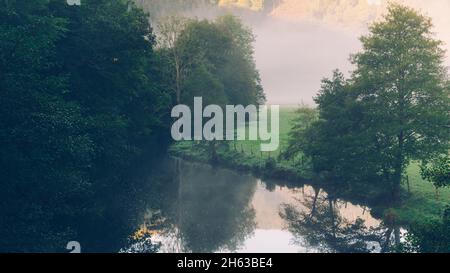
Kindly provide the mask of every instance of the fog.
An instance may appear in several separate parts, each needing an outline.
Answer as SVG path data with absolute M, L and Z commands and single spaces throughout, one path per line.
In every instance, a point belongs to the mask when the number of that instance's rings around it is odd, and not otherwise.
M 338 68 L 344 72 L 350 71 L 352 67 L 349 61 L 350 54 L 360 49 L 360 44 L 357 38 L 353 33 L 324 25 L 307 22 L 293 22 L 272 18 L 268 18 L 254 27 L 254 31 L 256 35 L 255 51 L 257 66 L 260 71 L 263 84 L 269 104 L 292 105 L 297 105 L 301 103 L 312 105 L 314 97 L 320 87 L 321 79 L 330 76 L 333 70 Z
M 381 18 L 386 9 L 387 0 L 278 0 L 279 4 L 270 13 L 258 12 L 242 9 L 210 8 L 197 8 L 193 10 L 187 10 L 183 12 L 185 16 L 212 19 L 219 15 L 231 12 L 242 18 L 245 24 L 252 28 L 256 35 L 255 48 L 256 63 L 260 73 L 269 104 L 296 105 L 303 103 L 313 105 L 313 98 L 319 90 L 322 78 L 331 76 L 334 69 L 339 69 L 346 74 L 353 69 L 349 61 L 350 54 L 358 52 L 361 47 L 359 40 L 360 36 L 367 33 L 368 24 Z M 445 43 L 444 47 L 448 52 L 450 48 L 450 0 L 397 0 L 417 9 L 432 18 L 435 28 L 436 37 Z M 450 59 L 447 53 L 446 65 L 450 66 Z
M 313 99 L 320 88 L 321 79 L 331 76 L 333 69 L 339 69 L 346 74 L 353 69 L 349 61 L 350 54 L 357 52 L 361 47 L 359 37 L 367 32 L 367 26 L 370 21 L 380 17 L 385 10 L 383 5 L 368 5 L 369 11 L 359 7 L 360 14 L 355 13 L 355 9 L 347 8 L 339 8 L 343 17 L 350 12 L 354 21 L 341 20 L 337 11 L 328 9 L 334 16 L 328 16 L 322 13 L 318 18 L 304 11 L 295 11 L 295 4 L 286 8 L 282 5 L 271 14 L 252 26 L 257 37 L 255 47 L 257 66 L 260 71 L 269 104 L 296 105 L 301 103 L 314 104 Z M 444 47 L 448 52 L 450 43 L 450 0 L 404 0 L 408 5 L 420 9 L 425 14 L 432 18 L 435 26 L 436 37 L 445 43 Z M 305 2 L 302 0 L 292 0 L 284 2 Z M 450 58 L 447 58 L 446 64 L 450 66 Z M 311 13 L 315 11 L 311 9 Z

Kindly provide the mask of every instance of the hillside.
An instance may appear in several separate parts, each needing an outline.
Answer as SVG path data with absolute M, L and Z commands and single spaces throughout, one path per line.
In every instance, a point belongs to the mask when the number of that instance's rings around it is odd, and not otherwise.
M 292 20 L 305 20 L 318 21 L 333 24 L 340 24 L 348 26 L 358 26 L 363 25 L 377 18 L 381 13 L 382 9 L 382 5 L 369 4 L 368 0 L 343 0 L 339 1 L 331 0 L 285 0 L 271 12 L 273 17 Z

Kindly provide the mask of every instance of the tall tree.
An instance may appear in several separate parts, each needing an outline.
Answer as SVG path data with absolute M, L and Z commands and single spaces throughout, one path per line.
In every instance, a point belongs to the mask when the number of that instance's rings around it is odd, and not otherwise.
M 255 37 L 251 29 L 244 25 L 240 19 L 232 15 L 225 15 L 216 19 L 215 24 L 230 38 L 232 42 L 227 56 L 228 60 L 221 70 L 219 74 L 227 92 L 231 102 L 245 104 L 262 104 L 266 101 L 260 77 L 259 72 L 256 68 L 253 43 L 255 42 Z
M 157 25 L 158 35 L 158 41 L 160 46 L 168 50 L 168 53 L 171 57 L 175 71 L 175 81 L 176 103 L 179 104 L 181 103 L 182 90 L 182 84 L 184 73 L 185 75 L 186 64 L 184 64 L 182 57 L 183 53 L 182 51 L 184 48 L 177 43 L 178 39 L 186 27 L 188 20 L 183 17 L 175 15 L 170 15 L 159 20 Z
M 381 171 L 390 177 L 393 197 L 398 199 L 400 188 L 401 178 L 406 166 L 414 159 L 419 160 L 424 160 L 434 155 L 447 152 L 450 134 L 448 124 L 450 119 L 449 110 L 449 95 L 450 87 L 446 68 L 443 64 L 445 54 L 441 47 L 442 43 L 433 37 L 431 19 L 424 16 L 410 8 L 396 4 L 392 4 L 383 20 L 374 24 L 370 28 L 370 34 L 361 38 L 363 51 L 353 56 L 353 62 L 357 68 L 353 75 L 354 86 L 357 93 L 357 99 L 365 109 L 365 121 L 370 125 L 368 129 L 376 138 L 383 159 L 387 162 Z
M 189 103 L 189 99 L 194 91 L 199 96 L 198 90 L 185 90 L 184 86 L 199 69 L 201 67 L 218 81 L 223 87 L 223 91 L 228 102 L 235 104 L 244 104 L 242 105 L 262 103 L 265 98 L 258 71 L 257 72 L 253 53 L 253 45 L 254 37 L 251 31 L 243 25 L 239 19 L 230 15 L 218 18 L 216 21 L 200 20 L 190 20 L 178 37 L 175 46 L 180 54 L 180 59 L 183 66 L 183 75 L 181 88 L 184 90 L 180 100 L 187 99 Z M 213 99 L 217 96 L 212 94 L 204 93 L 203 95 L 207 101 Z M 216 103 L 221 104 L 223 100 Z
M 353 187 L 359 185 L 367 189 L 367 182 L 373 182 L 380 183 L 382 180 L 378 172 L 381 166 L 375 138 L 368 130 L 368 125 L 364 120 L 364 109 L 358 102 L 357 97 L 350 82 L 346 80 L 341 72 L 335 71 L 332 78 L 323 80 L 321 89 L 315 100 L 318 105 L 319 119 L 306 126 L 295 126 L 291 133 L 290 146 L 295 150 L 291 157 L 303 152 L 312 160 L 314 171 L 324 174 L 326 178 L 340 183 L 344 183 Z
M 335 72 L 333 78 L 324 80 L 319 94 L 315 100 L 318 105 L 319 119 L 306 129 L 294 128 L 292 136 L 299 139 L 290 142 L 298 141 L 305 144 L 300 148 L 311 158 L 315 171 L 327 174 L 327 177 L 367 191 L 368 184 L 380 193 L 382 189 L 389 189 L 391 201 L 398 201 L 405 168 L 413 160 L 426 161 L 448 152 L 450 135 L 448 123 L 450 119 L 449 83 L 447 70 L 443 64 L 444 52 L 440 47 L 442 43 L 433 38 L 431 20 L 410 8 L 394 4 L 389 7 L 388 13 L 383 20 L 372 25 L 369 34 L 361 38 L 363 50 L 351 58 L 356 67 L 350 79 L 346 80 L 341 73 Z

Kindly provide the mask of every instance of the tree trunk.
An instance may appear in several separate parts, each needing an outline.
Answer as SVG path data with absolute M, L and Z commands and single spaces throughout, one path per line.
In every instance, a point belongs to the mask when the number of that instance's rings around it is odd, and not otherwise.
M 218 163 L 218 157 L 216 147 L 216 141 L 211 141 L 209 144 L 210 156 L 210 160 L 212 164 L 214 164 Z
M 404 134 L 402 130 L 398 136 L 398 148 L 395 165 L 395 172 L 393 181 L 392 194 L 393 203 L 399 202 L 400 198 L 400 194 L 402 177 L 404 164 L 403 152 L 404 146 Z
M 385 240 L 382 246 L 381 247 L 381 253 L 387 253 L 389 251 L 389 247 L 392 233 L 393 232 L 393 228 L 389 227 L 391 228 L 388 228 L 384 235 L 384 238 Z
M 177 104 L 180 104 L 181 102 L 181 73 L 180 68 L 179 61 L 177 57 L 175 57 L 175 61 L 176 75 L 176 96 Z
M 319 195 L 321 190 L 315 190 L 314 188 L 315 193 L 312 206 L 310 217 L 311 218 L 313 217 L 316 211 L 316 207 L 318 198 Z
M 331 222 L 331 227 L 333 242 L 333 246 L 336 242 L 336 233 L 335 216 L 333 204 L 333 201 L 331 197 L 329 197 L 329 206 Z
M 400 228 L 397 226 L 395 226 L 394 229 L 395 245 L 398 246 L 400 245 L 401 241 L 401 235 Z

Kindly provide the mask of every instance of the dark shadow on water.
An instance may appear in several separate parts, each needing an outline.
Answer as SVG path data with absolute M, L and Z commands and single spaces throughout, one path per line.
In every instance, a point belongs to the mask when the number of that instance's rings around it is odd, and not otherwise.
M 170 223 L 170 229 L 165 231 L 172 235 L 172 242 L 166 242 L 174 247 L 169 251 L 184 252 L 212 252 L 224 249 L 235 250 L 255 228 L 254 218 L 254 212 L 250 204 L 256 185 L 256 180 L 249 175 L 240 175 L 231 171 L 201 164 L 193 164 L 177 159 L 177 197 L 165 211 L 166 221 Z

